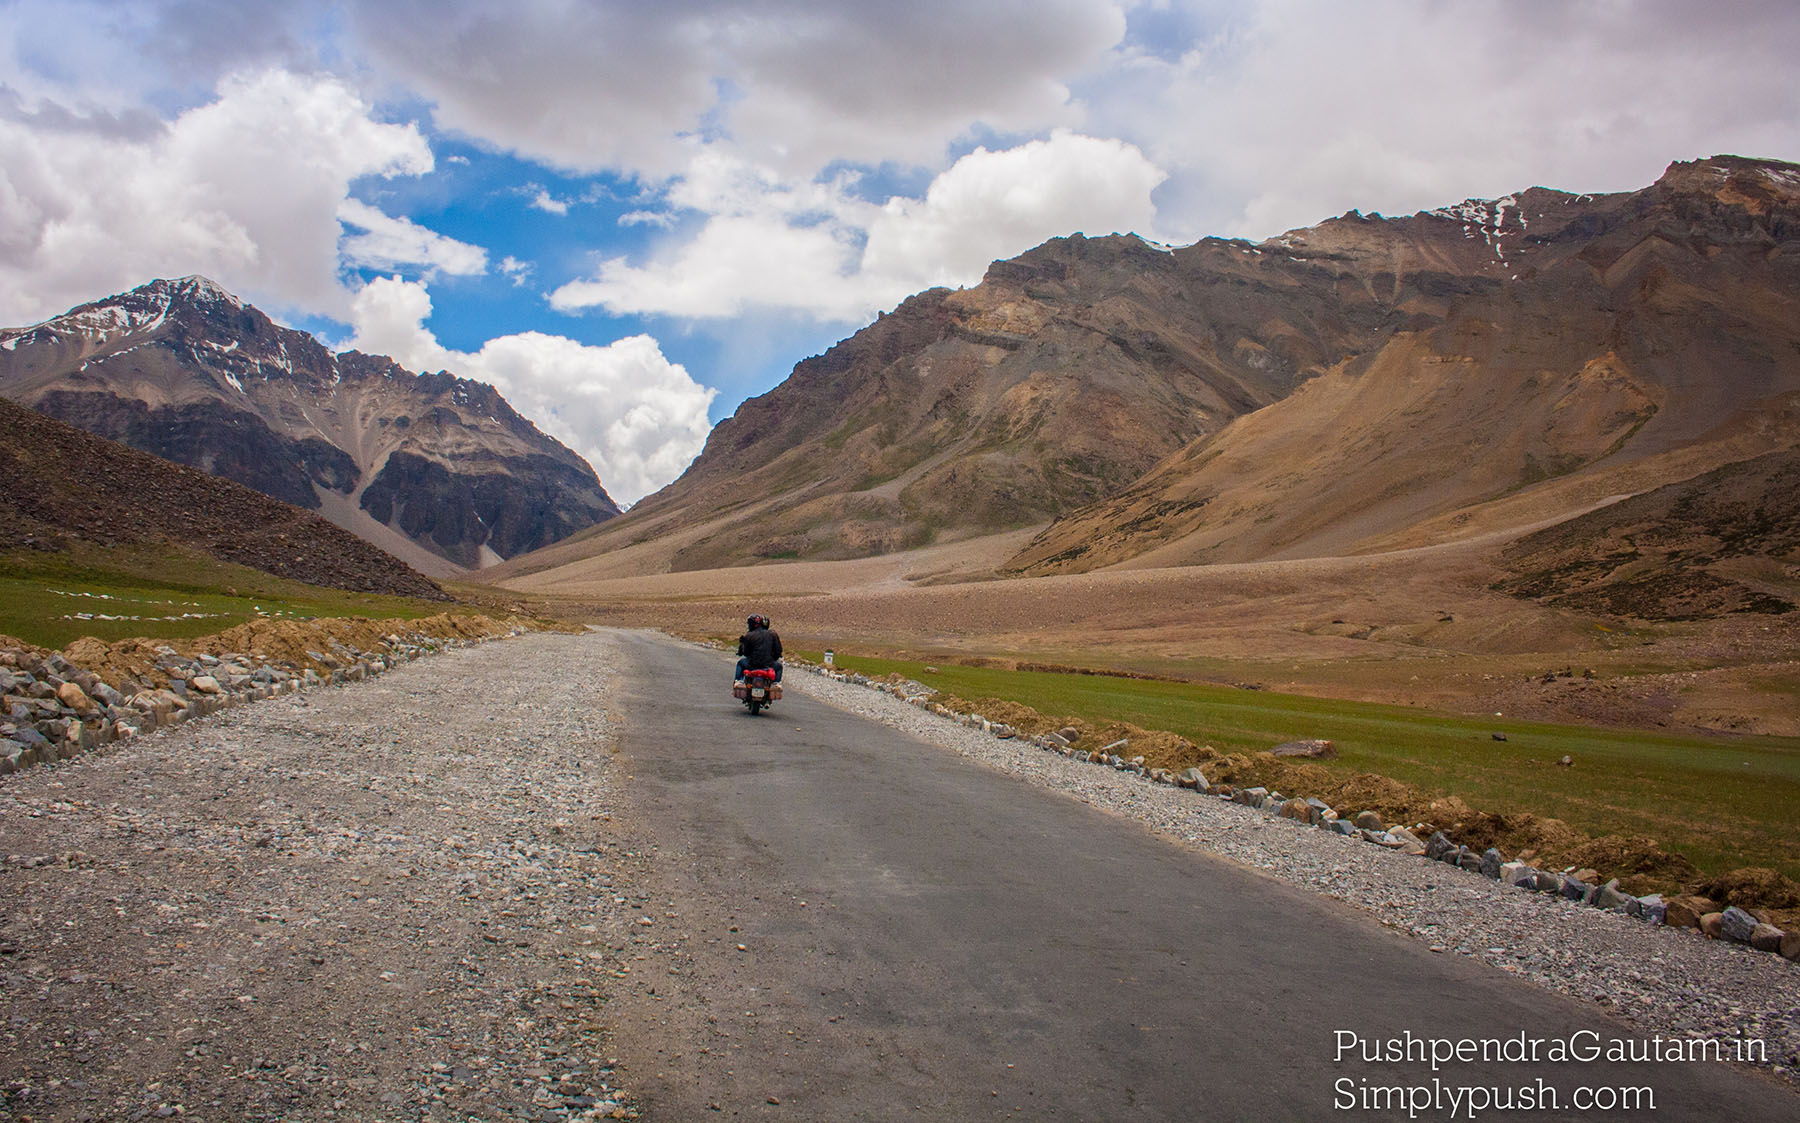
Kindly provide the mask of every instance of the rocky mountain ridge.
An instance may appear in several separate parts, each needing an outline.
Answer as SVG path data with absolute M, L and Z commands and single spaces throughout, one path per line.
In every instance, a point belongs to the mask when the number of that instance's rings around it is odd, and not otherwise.
M 33 326 L 0 332 L 0 394 L 105 437 L 239 482 L 290 504 L 316 511 L 436 576 L 450 576 L 549 544 L 619 513 L 587 463 L 518 414 L 493 387 L 446 373 L 413 374 L 386 358 L 353 351 L 334 354 L 308 333 L 282 327 L 204 277 L 156 281 Z
M 681 478 L 615 521 L 497 571 L 498 577 L 571 564 L 595 572 L 697 569 L 774 560 L 865 556 L 1058 520 L 1006 567 L 1027 576 L 1120 564 L 1165 565 L 1307 556 L 1413 545 L 1568 517 L 1617 494 L 1635 494 L 1783 447 L 1800 383 L 1800 166 L 1722 156 L 1675 166 L 1644 191 L 1593 196 L 1539 188 L 1390 219 L 1356 212 L 1259 243 L 1215 238 L 1172 249 L 1129 235 L 1060 238 L 991 268 L 975 288 L 922 292 L 738 409 Z

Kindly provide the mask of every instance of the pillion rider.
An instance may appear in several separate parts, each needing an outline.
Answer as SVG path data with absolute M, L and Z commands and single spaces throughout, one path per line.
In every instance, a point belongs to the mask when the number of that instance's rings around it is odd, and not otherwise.
M 735 681 L 743 681 L 747 669 L 774 669 L 776 682 L 780 682 L 782 675 L 782 645 L 778 634 L 771 629 L 769 619 L 760 615 L 751 615 L 747 621 L 747 632 L 740 638 L 737 651 L 739 657 L 736 664 Z

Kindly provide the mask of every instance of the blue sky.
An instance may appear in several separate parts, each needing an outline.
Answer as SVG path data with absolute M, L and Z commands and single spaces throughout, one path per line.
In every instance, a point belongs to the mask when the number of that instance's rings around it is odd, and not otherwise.
M 204 273 L 286 322 L 425 370 L 443 367 L 496 384 L 521 411 L 591 460 L 614 495 L 630 502 L 678 475 L 720 417 L 910 294 L 933 284 L 973 285 L 987 264 L 1063 233 L 1129 231 L 1176 243 L 1211 235 L 1262 238 L 1354 208 L 1397 214 L 1540 184 L 1590 192 L 1643 187 L 1670 162 L 1723 152 L 1800 159 L 1800 9 L 1782 0 L 1690 4 L 1671 0 L 1533 0 L 1481 6 L 1437 0 L 932 0 L 821 4 L 796 0 L 370 0 L 0 0 L 0 324 L 25 324 L 156 277 Z

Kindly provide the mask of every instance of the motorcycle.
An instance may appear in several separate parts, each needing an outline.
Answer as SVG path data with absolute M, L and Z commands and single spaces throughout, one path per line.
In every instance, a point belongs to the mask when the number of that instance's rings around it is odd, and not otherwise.
M 771 705 L 782 697 L 782 685 L 775 681 L 776 672 L 772 669 L 752 669 L 744 672 L 744 679 L 734 684 L 734 697 L 743 702 L 753 716 L 760 714 L 761 710 Z

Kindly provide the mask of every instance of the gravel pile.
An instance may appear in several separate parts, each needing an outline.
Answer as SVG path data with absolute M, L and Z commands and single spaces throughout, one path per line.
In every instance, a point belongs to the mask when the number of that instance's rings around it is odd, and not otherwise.
M 811 674 L 790 674 L 786 684 L 833 705 L 869 717 L 1031 783 L 1136 820 L 1160 832 L 1287 882 L 1344 901 L 1427 943 L 1433 951 L 1479 958 L 1499 969 L 1606 1009 L 1645 1035 L 1700 1035 L 1724 1040 L 1759 1039 L 1766 1043 L 1768 1070 L 1800 1085 L 1800 969 L 1779 957 L 1703 937 L 1694 930 L 1653 926 L 1548 894 L 1520 890 L 1441 862 L 1429 862 L 1188 790 L 1151 783 L 1143 777 L 1049 753 L 1020 740 L 1003 740 L 872 689 Z
M 605 991 L 642 957 L 641 918 L 655 907 L 633 887 L 644 866 L 608 822 L 616 790 L 607 744 L 614 719 L 593 702 L 616 660 L 615 643 L 601 636 L 531 635 L 397 666 L 377 679 L 266 700 L 5 778 L 0 796 L 0 1119 L 411 1120 L 583 1120 L 636 1117 L 636 1110 L 615 1085 L 602 1020 Z

